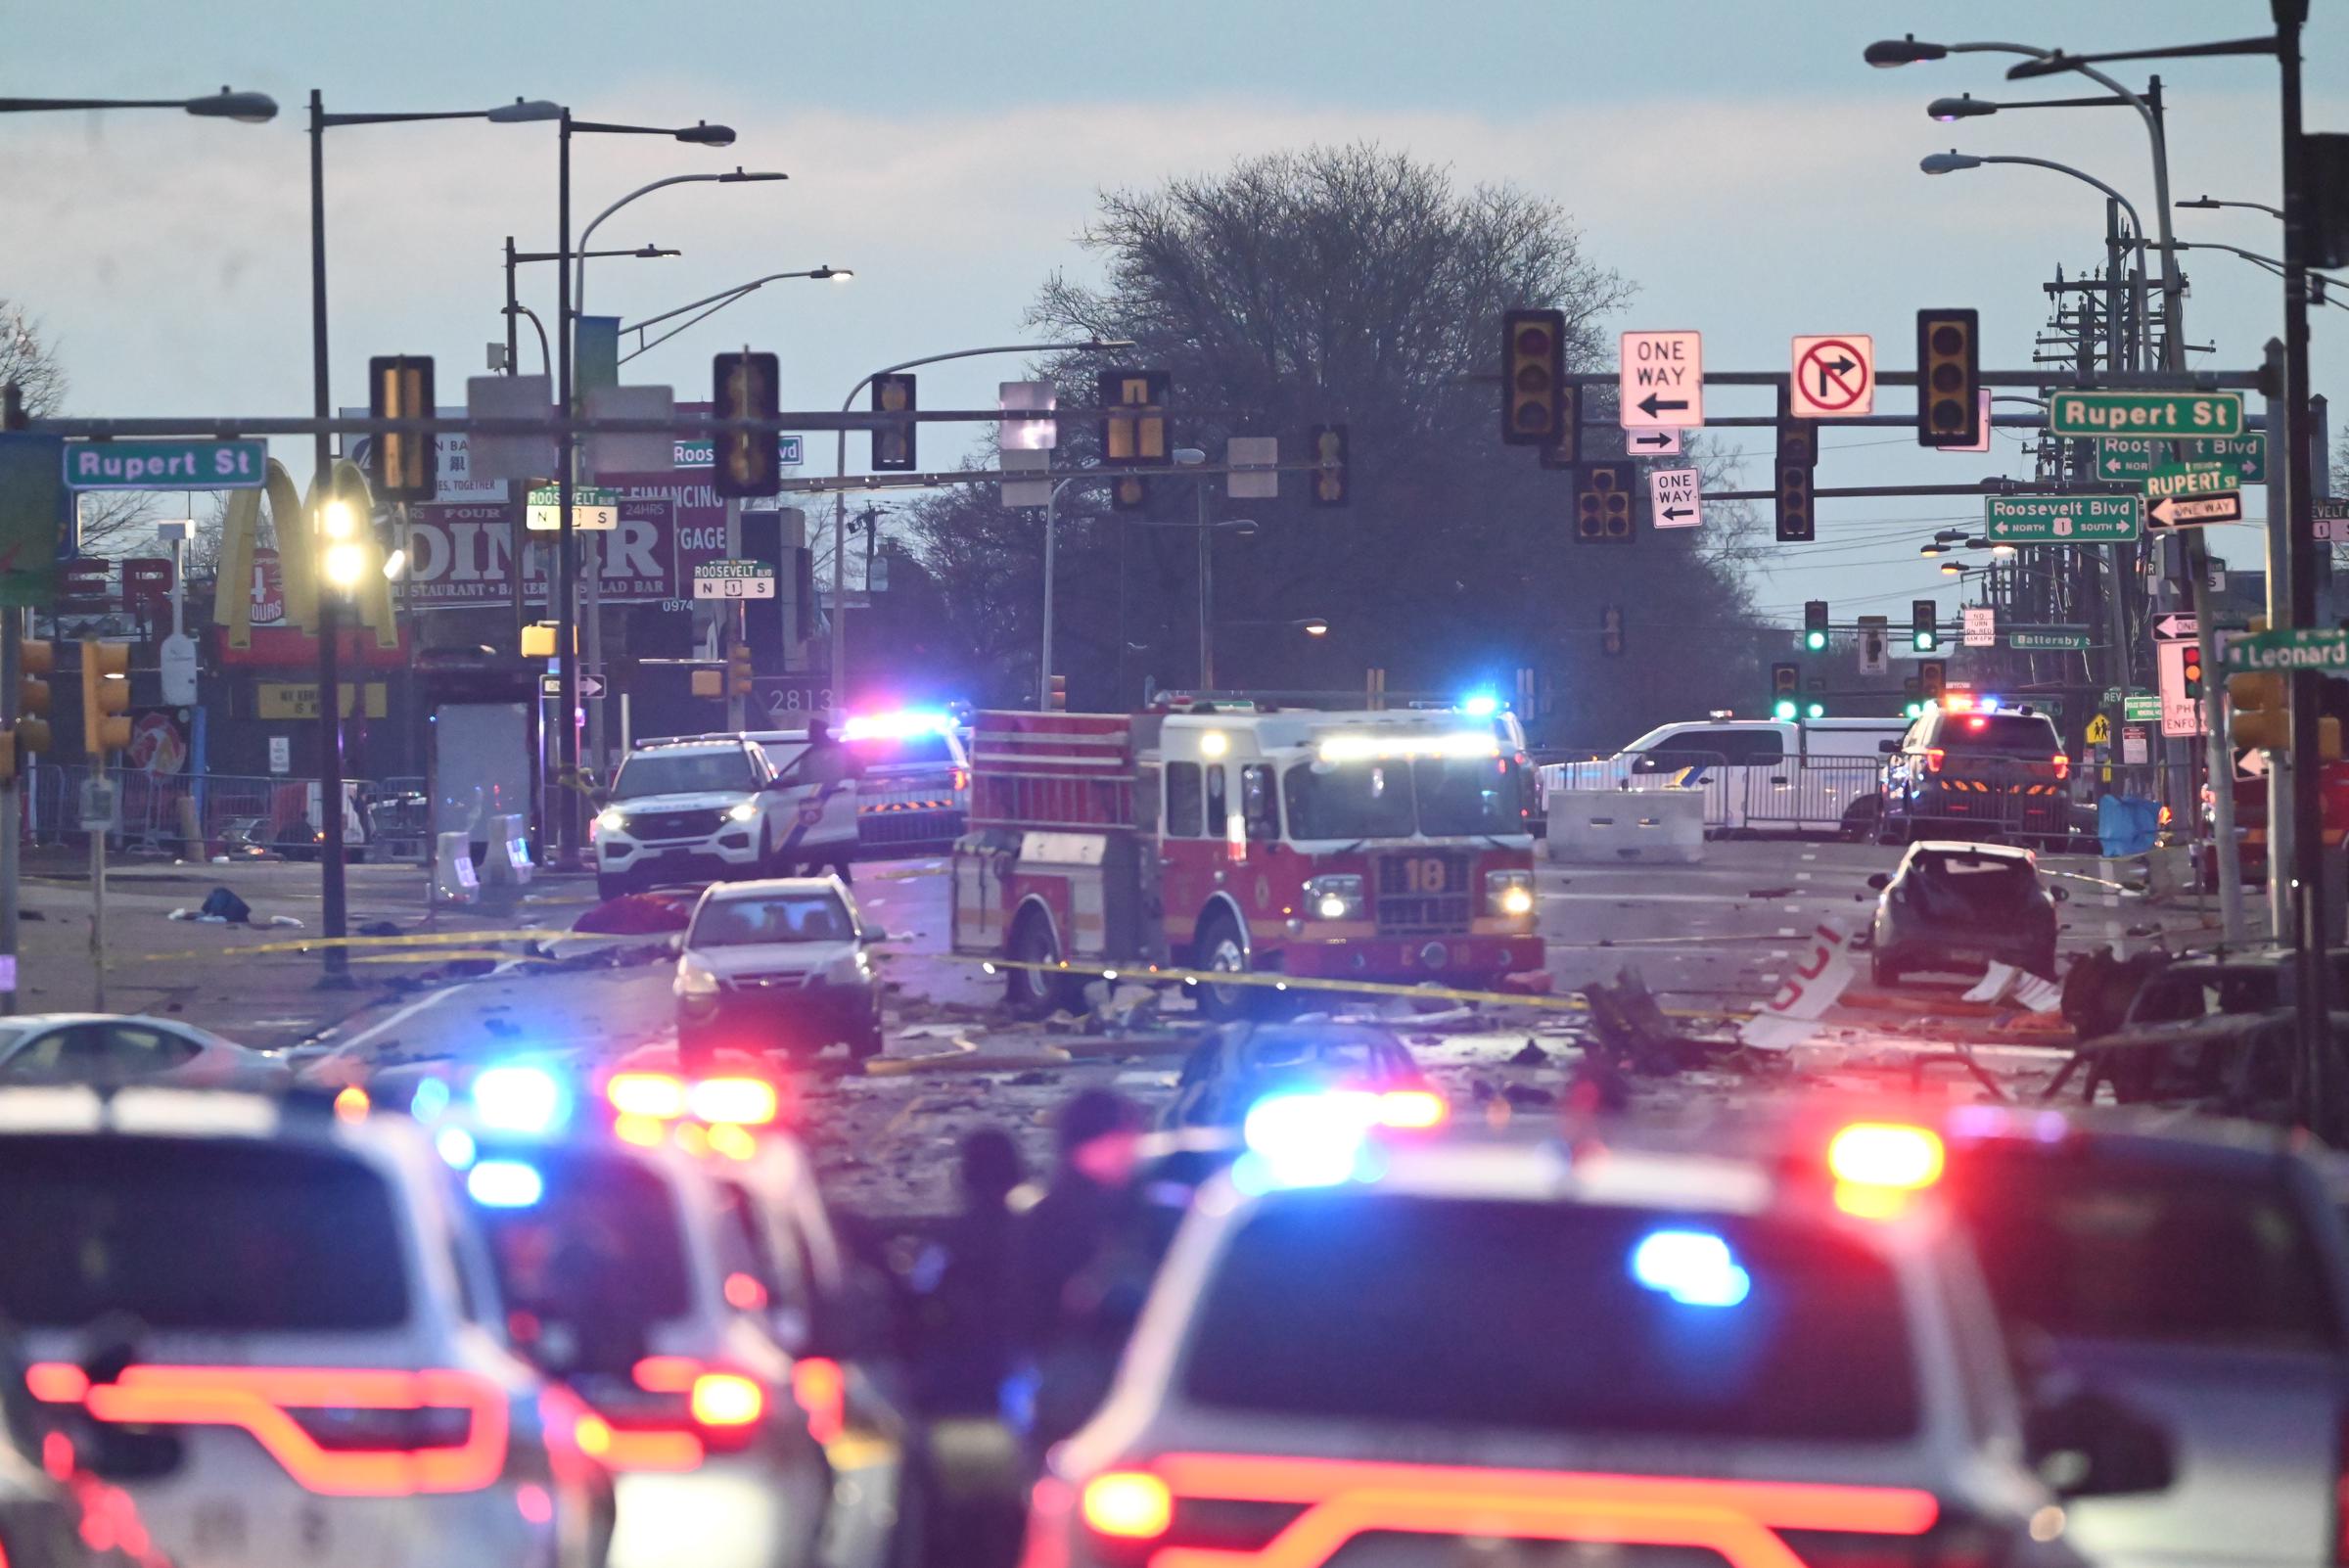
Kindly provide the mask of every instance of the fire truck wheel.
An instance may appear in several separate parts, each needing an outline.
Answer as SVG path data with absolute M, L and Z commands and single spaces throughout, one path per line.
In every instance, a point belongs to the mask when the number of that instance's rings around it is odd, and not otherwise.
M 1007 1003 L 1016 1016 L 1038 1020 L 1061 1008 L 1072 1006 L 1082 983 L 1022 966 L 1006 969 Z M 1019 964 L 1050 964 L 1061 959 L 1050 922 L 1032 907 L 1019 916 L 1007 956 Z
M 1249 953 L 1239 928 L 1229 915 L 1219 910 L 1204 923 L 1196 942 L 1193 964 L 1199 970 L 1238 974 L 1250 973 Z M 1220 986 L 1210 983 L 1195 988 L 1201 1011 L 1221 1022 L 1271 1016 L 1278 993 L 1268 988 L 1250 986 Z

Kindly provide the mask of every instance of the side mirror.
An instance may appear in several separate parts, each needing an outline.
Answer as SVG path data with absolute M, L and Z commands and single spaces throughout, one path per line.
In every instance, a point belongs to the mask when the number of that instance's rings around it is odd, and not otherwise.
M 1891 878 L 1888 873 L 1879 872 L 1870 875 L 1866 880 L 1866 885 L 1873 890 L 1882 891 L 1890 885 Z
M 2052 901 L 2058 903 L 2068 902 L 2070 896 L 2067 889 L 2059 885 L 2050 888 L 2050 896 Z
M 891 941 L 889 933 L 879 925 L 868 922 L 860 926 L 858 935 L 861 942 L 868 944 L 877 944 Z
M 2083 1391 L 2030 1410 L 2025 1423 L 2026 1448 L 2031 1464 L 2049 1488 L 2064 1499 L 2108 1497 L 2158 1492 L 2172 1485 L 2175 1471 L 2170 1442 L 2164 1429 L 2127 1405 L 2092 1391 Z
M 1897 754 L 1901 748 L 1900 741 L 1892 739 L 1881 739 L 1877 744 L 1877 749 L 1880 754 L 1889 756 Z

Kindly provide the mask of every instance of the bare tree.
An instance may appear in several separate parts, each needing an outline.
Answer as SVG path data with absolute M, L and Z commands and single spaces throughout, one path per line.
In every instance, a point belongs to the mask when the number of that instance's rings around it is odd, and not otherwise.
M 16 302 L 0 299 L 0 384 L 16 383 L 27 416 L 38 418 L 62 412 L 70 382 L 57 345 L 44 337 L 40 323 Z M 153 543 L 152 525 L 161 513 L 160 498 L 152 492 L 105 491 L 87 493 L 77 498 L 77 535 L 80 550 L 87 555 L 116 557 L 136 553 Z

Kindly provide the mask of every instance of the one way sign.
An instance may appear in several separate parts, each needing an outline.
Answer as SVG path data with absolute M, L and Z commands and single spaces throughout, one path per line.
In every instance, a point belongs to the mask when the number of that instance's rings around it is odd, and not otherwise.
M 1691 469 L 1657 470 L 1649 471 L 1652 526 L 1658 530 L 1701 527 L 1702 518 L 1699 490 L 1699 471 Z
M 1619 423 L 1624 430 L 1635 432 L 1663 428 L 1691 428 L 1703 425 L 1701 335 L 1694 331 L 1670 332 L 1624 332 L 1620 338 L 1620 383 Z

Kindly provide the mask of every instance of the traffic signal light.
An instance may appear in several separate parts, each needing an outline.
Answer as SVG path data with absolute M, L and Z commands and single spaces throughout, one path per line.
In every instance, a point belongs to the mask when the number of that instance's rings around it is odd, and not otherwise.
M 376 497 L 392 501 L 433 501 L 437 492 L 435 438 L 430 434 L 378 431 L 373 433 L 368 478 Z M 428 419 L 435 414 L 434 362 L 430 356 L 376 356 L 369 360 L 370 415 L 376 419 Z
M 1775 537 L 1778 542 L 1812 542 L 1816 537 L 1814 483 L 1818 452 L 1817 422 L 1791 418 L 1786 386 L 1778 387 L 1779 409 L 1776 423 L 1775 502 Z
M 1064 712 L 1067 708 L 1066 676 L 1055 673 L 1049 677 L 1048 705 L 1050 710 L 1056 712 Z
M 1804 650 L 1813 653 L 1823 652 L 1829 644 L 1829 604 L 1825 601 L 1807 601 L 1805 605 L 1805 629 L 1803 639 Z
M 1971 447 L 1981 439 L 1978 398 L 1978 311 L 1970 309 L 1921 310 L 1917 313 L 1918 444 L 1930 447 Z
M 1544 469 L 1571 469 L 1581 464 L 1579 389 L 1571 379 L 1561 375 L 1557 389 L 1557 438 L 1541 448 L 1540 463 Z
M 713 356 L 713 403 L 714 416 L 723 419 L 776 419 L 779 406 L 779 368 L 776 354 L 738 351 Z M 772 432 L 732 431 L 720 433 L 714 442 L 714 490 L 720 497 L 734 498 L 776 495 L 780 490 L 779 446 Z
M 1555 309 L 1524 309 L 1505 312 L 1503 332 L 1503 373 L 1502 438 L 1505 443 L 1549 446 L 1561 440 L 1561 396 L 1565 322 L 1563 312 Z
M 1946 660 L 1927 660 L 1919 662 L 1917 677 L 1919 698 L 1925 702 L 1937 703 L 1943 698 L 1946 688 Z
M 1576 537 L 1583 541 L 1629 542 L 1634 538 L 1633 500 L 1636 484 L 1636 467 L 1628 461 L 1588 465 L 1576 471 L 1575 514 Z
M 1318 507 L 1340 507 L 1348 504 L 1350 488 L 1348 467 L 1348 427 L 1342 424 L 1313 426 L 1311 434 L 1312 448 L 1316 466 L 1309 479 L 1309 501 Z
M 876 429 L 872 434 L 870 468 L 876 472 L 914 472 L 917 465 L 916 426 L 910 422 L 898 429 Z M 873 412 L 912 412 L 918 408 L 916 378 L 908 373 L 876 375 L 871 385 L 871 405 Z
M 81 673 L 85 753 L 92 765 L 104 765 L 108 757 L 126 748 L 130 740 L 130 721 L 123 715 L 129 704 L 129 644 L 86 639 L 81 642 Z
M 747 644 L 737 641 L 729 647 L 727 659 L 727 693 L 729 697 L 747 697 L 752 696 L 754 673 L 751 650 Z
M 1912 601 L 1912 646 L 1915 651 L 1932 652 L 1938 648 L 1937 603 L 1930 600 Z
M 2182 683 L 2185 695 L 2199 705 L 2205 696 L 2204 673 L 2201 653 L 2198 643 L 2188 642 L 2182 646 Z M 2282 701 L 2279 696 L 2278 705 Z
M 52 691 L 45 677 L 55 670 L 55 645 L 45 639 L 23 639 L 19 646 L 19 670 L 18 716 L 13 726 L 13 745 L 19 754 L 46 753 L 53 741 L 48 716 L 52 708 Z
M 1098 430 L 1101 465 L 1112 467 L 1159 466 L 1171 461 L 1166 413 L 1170 383 L 1167 372 L 1133 369 L 1104 371 L 1097 377 L 1097 393 L 1103 413 Z M 1117 477 L 1112 489 L 1113 509 L 1125 511 L 1140 510 L 1147 505 L 1148 484 L 1142 475 Z
M 2289 751 L 2291 743 L 2286 702 L 2287 690 L 2285 676 L 2279 672 L 2240 672 L 2228 677 L 2228 696 L 2232 709 L 2230 727 L 2232 742 L 2235 747 Z
M 1620 658 L 1626 650 L 1624 613 L 1622 606 L 1609 604 L 1601 608 L 1601 653 L 1610 658 Z
M 1773 695 L 1772 717 L 1781 720 L 1794 720 L 1800 715 L 1799 684 L 1800 680 L 1800 669 L 1798 665 L 1791 663 L 1776 663 L 1772 666 Z

